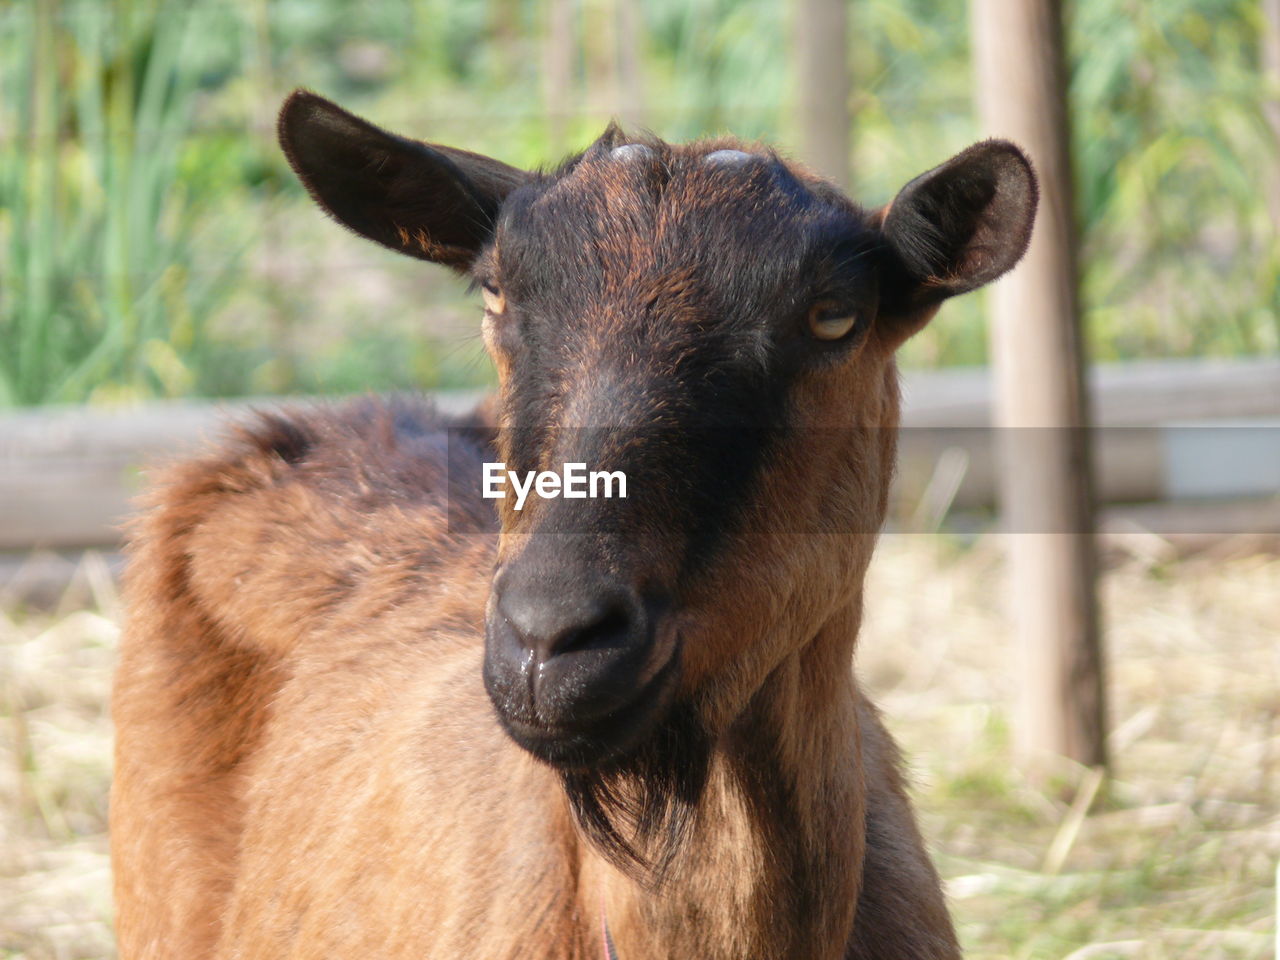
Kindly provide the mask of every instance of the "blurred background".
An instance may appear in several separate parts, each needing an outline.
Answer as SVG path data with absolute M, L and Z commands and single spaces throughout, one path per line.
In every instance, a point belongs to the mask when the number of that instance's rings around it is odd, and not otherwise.
M 972 16 L 965 3 L 901 0 L 0 0 L 0 958 L 112 957 L 105 817 L 110 768 L 109 675 L 118 628 L 119 522 L 146 459 L 188 447 L 252 399 L 425 388 L 460 406 L 494 381 L 478 339 L 479 304 L 453 274 L 360 241 L 323 219 L 289 171 L 274 140 L 275 112 L 290 89 L 304 85 L 394 131 L 490 154 L 518 166 L 548 165 L 591 142 L 611 118 L 675 141 L 724 132 L 767 141 L 818 165 L 868 206 L 887 202 L 902 184 L 985 134 L 976 109 Z M 1280 417 L 1280 4 L 1275 0 L 1072 0 L 1063 4 L 1080 313 L 1099 422 L 1137 431 L 1101 437 L 1104 514 L 1099 598 L 1107 634 L 1110 780 L 1079 770 L 1047 784 L 1011 765 L 1012 631 L 996 591 L 1008 560 L 985 520 L 956 523 L 953 507 L 991 512 L 994 482 L 984 448 L 955 440 L 955 432 L 990 423 L 988 293 L 958 299 L 902 352 L 919 450 L 907 445 L 894 529 L 871 571 L 873 605 L 859 664 L 914 761 L 920 805 L 970 957 L 1272 957 L 1274 868 L 1280 846 L 1280 561 L 1275 550 Z M 1252 428 L 1263 457 L 1242 482 L 1205 486 L 1196 466 L 1226 455 L 1169 426 Z
M 274 139 L 274 114 L 289 89 L 308 86 L 398 132 L 489 153 L 518 166 L 544 165 L 588 144 L 612 117 L 676 141 L 724 131 L 770 141 L 802 157 L 792 8 L 778 0 L 235 0 L 11 0 L 0 7 L 0 143 L 0 406 L 485 385 L 492 374 L 478 358 L 473 305 L 449 274 L 359 243 L 321 221 L 283 161 Z M 1263 75 L 1263 7 L 1248 0 L 1078 0 L 1069 5 L 1069 51 L 1086 330 L 1094 360 L 1275 354 L 1280 348 L 1280 255 L 1266 193 L 1280 178 L 1269 112 L 1278 91 Z M 849 186 L 865 203 L 885 203 L 905 180 L 977 139 L 966 7 L 927 0 L 852 0 L 849 7 Z M 979 364 L 987 357 L 981 296 L 960 301 L 906 349 L 906 364 L 930 367 Z

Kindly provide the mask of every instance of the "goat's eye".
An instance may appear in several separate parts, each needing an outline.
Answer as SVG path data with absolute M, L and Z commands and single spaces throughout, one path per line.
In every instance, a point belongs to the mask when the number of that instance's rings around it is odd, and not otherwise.
M 817 339 L 828 341 L 838 340 L 846 336 L 857 324 L 858 317 L 856 313 L 833 310 L 832 304 L 815 304 L 809 311 L 807 320 L 810 333 Z
M 501 315 L 505 312 L 506 304 L 505 296 L 497 286 L 487 283 L 482 285 L 481 292 L 485 310 L 494 315 Z

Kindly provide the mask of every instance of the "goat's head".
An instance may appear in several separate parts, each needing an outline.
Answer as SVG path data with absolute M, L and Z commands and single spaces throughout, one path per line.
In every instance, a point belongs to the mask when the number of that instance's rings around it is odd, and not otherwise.
M 1036 203 L 1035 179 L 1024 155 L 1005 141 L 982 142 L 909 183 L 887 208 L 865 212 L 829 184 L 759 147 L 724 141 L 675 146 L 610 129 L 586 151 L 549 174 L 527 173 L 482 156 L 390 135 L 311 94 L 297 93 L 281 111 L 280 137 L 292 164 L 317 201 L 342 223 L 387 247 L 470 274 L 484 291 L 484 337 L 501 379 L 499 448 L 508 468 L 522 475 L 571 463 L 627 475 L 627 499 L 501 500 L 502 536 L 488 611 L 485 681 L 501 721 L 517 742 L 574 780 L 643 761 L 655 770 L 697 765 L 694 753 L 720 735 L 777 666 L 855 596 L 884 508 L 893 466 L 897 400 L 893 353 L 947 298 L 985 284 L 1010 269 L 1027 247 Z

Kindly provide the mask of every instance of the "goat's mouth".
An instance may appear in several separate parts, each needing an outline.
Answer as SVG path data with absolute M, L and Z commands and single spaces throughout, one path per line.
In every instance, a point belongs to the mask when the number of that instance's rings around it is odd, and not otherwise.
M 668 713 L 675 697 L 680 669 L 679 644 L 673 639 L 656 668 L 643 671 L 644 679 L 637 689 L 610 710 L 584 717 L 540 709 L 523 709 L 493 697 L 500 723 L 515 742 L 538 759 L 557 769 L 568 771 L 594 768 L 619 762 L 640 747 Z

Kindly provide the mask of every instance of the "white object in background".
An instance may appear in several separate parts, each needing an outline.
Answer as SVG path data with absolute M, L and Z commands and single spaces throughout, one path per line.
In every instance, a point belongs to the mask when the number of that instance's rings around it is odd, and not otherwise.
M 1185 421 L 1162 426 L 1165 466 L 1166 496 L 1171 499 L 1254 497 L 1280 494 L 1280 418 L 1241 418 L 1208 422 Z

